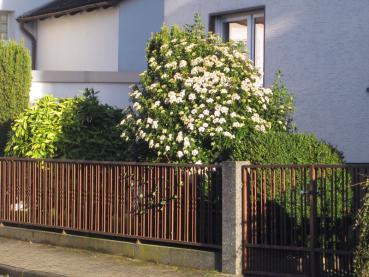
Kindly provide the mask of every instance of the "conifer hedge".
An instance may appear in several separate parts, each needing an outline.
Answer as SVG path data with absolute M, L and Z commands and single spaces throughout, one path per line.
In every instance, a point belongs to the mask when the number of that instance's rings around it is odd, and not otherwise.
M 23 43 L 20 44 L 13 41 L 6 41 L 0 40 L 0 155 L 3 155 L 3 151 L 8 137 L 8 132 L 10 128 L 10 125 L 15 116 L 27 108 L 29 101 L 29 94 L 32 76 L 31 73 L 31 57 L 28 49 L 24 47 Z

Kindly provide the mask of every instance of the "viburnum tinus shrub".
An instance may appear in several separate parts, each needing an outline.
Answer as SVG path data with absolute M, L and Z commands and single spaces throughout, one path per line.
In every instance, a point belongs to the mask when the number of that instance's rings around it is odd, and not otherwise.
M 215 34 L 206 35 L 198 17 L 194 25 L 181 28 L 175 26 L 171 28 L 164 26 L 160 32 L 152 36 L 147 45 L 148 68 L 140 76 L 140 84 L 133 86 L 130 96 L 133 104 L 126 112 L 126 116 L 122 123 L 122 138 L 127 141 L 144 141 L 154 153 L 152 159 L 169 162 L 186 162 L 205 163 L 223 160 L 230 158 L 232 141 L 244 139 L 245 134 L 264 132 L 271 130 L 285 132 L 290 128 L 290 113 L 293 108 L 293 101 L 286 89 L 277 85 L 274 90 L 261 86 L 261 75 L 247 56 L 246 50 L 236 43 L 225 43 Z

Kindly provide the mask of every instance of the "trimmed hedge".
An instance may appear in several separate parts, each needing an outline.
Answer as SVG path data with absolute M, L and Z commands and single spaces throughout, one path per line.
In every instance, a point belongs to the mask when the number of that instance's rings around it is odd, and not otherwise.
M 31 72 L 31 57 L 29 51 L 25 48 L 23 44 L 19 44 L 13 41 L 6 41 L 0 40 L 0 155 L 3 155 L 3 152 L 12 120 L 29 105 L 29 92 L 30 90 L 32 77 Z
M 98 99 L 94 90 L 86 89 L 84 96 L 64 99 L 55 98 L 51 96 L 47 96 L 41 99 L 32 107 L 28 109 L 18 117 L 12 127 L 11 136 L 6 148 L 6 155 L 11 156 L 33 158 L 58 158 L 88 160 L 122 160 L 124 157 L 125 147 L 123 142 L 120 137 L 120 131 L 117 126 L 120 122 L 122 118 L 122 111 L 107 105 L 101 104 Z
M 332 146 L 317 138 L 311 134 L 291 134 L 284 132 L 270 132 L 268 133 L 264 133 L 254 134 L 240 143 L 235 144 L 232 148 L 232 156 L 233 160 L 243 160 L 250 161 L 254 164 L 341 164 L 343 161 L 343 155 Z

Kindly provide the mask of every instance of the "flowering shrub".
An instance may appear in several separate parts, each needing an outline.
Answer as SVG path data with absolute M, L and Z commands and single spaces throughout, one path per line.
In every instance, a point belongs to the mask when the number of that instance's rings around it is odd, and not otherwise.
M 281 131 L 287 131 L 290 127 L 289 115 L 292 110 L 292 98 L 285 90 L 276 85 L 274 90 L 260 86 L 261 75 L 240 45 L 232 43 L 224 43 L 217 35 L 211 34 L 206 36 L 201 22 L 197 19 L 194 25 L 183 28 L 175 27 L 169 28 L 164 26 L 160 32 L 152 36 L 148 44 L 147 51 L 148 69 L 140 75 L 140 84 L 133 87 L 130 96 L 133 103 L 121 124 L 123 129 L 122 138 L 127 141 L 134 140 L 140 140 L 145 141 L 150 149 L 154 150 L 156 160 L 204 163 L 222 160 L 229 158 L 227 149 L 233 140 L 241 140 L 247 134 L 258 132 L 264 133 L 270 130 Z

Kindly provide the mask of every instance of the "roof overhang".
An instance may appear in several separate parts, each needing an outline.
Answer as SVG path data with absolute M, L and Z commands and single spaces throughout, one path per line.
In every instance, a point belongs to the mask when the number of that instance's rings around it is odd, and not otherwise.
M 67 15 L 74 15 L 85 11 L 90 12 L 94 10 L 101 9 L 105 9 L 110 7 L 115 6 L 121 2 L 123 0 L 105 0 L 107 1 L 103 1 L 71 8 L 64 9 L 51 12 L 39 13 L 37 13 L 37 9 L 23 15 L 17 18 L 17 22 L 25 23 L 34 21 L 38 20 L 42 20 L 53 17 L 56 18 Z

